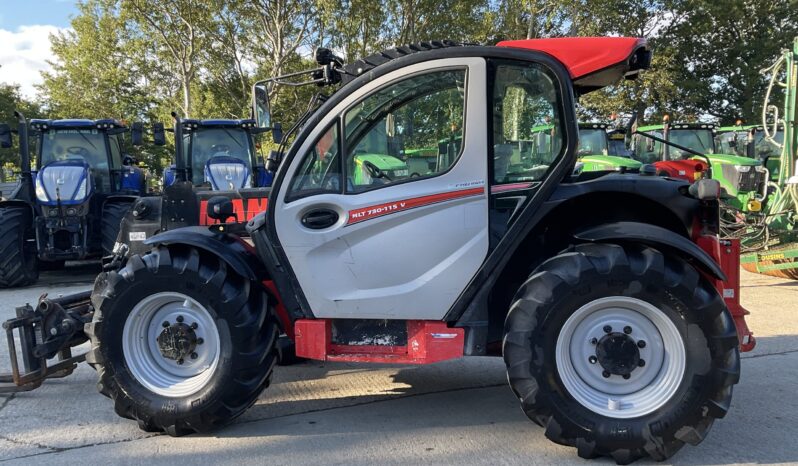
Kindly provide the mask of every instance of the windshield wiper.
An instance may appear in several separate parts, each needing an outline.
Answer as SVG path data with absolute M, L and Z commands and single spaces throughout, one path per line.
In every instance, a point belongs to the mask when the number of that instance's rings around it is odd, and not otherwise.
M 78 133 L 85 141 L 90 144 L 92 148 L 96 150 L 97 148 L 91 141 L 88 137 L 87 137 L 80 131 L 78 131 Z
M 235 141 L 238 146 L 240 147 L 244 147 L 241 143 L 241 142 L 236 139 L 230 131 L 226 128 L 222 128 L 225 133 L 234 141 Z

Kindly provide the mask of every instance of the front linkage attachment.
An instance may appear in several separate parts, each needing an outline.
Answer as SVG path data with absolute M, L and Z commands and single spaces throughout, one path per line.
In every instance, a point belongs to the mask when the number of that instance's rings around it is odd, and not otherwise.
M 60 298 L 50 299 L 43 295 L 34 309 L 28 304 L 16 308 L 16 317 L 3 323 L 8 342 L 12 373 L 0 374 L 0 393 L 9 393 L 29 391 L 38 388 L 47 378 L 60 378 L 70 375 L 81 361 L 85 361 L 85 354 L 73 355 L 71 349 L 89 340 L 83 331 L 84 325 L 92 320 L 93 310 L 90 300 L 91 291 L 87 291 Z M 18 352 L 15 336 L 15 329 L 19 338 L 19 351 L 22 357 L 22 366 L 20 369 Z

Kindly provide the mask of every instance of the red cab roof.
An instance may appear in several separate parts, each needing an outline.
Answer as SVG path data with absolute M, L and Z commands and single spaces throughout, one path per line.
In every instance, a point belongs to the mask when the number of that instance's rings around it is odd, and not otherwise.
M 501 41 L 496 46 L 526 49 L 547 53 L 563 63 L 575 84 L 588 90 L 606 86 L 623 76 L 629 76 L 635 74 L 641 69 L 647 68 L 650 60 L 646 40 L 642 38 L 616 37 L 570 37 L 568 38 L 553 38 Z M 600 78 L 596 75 L 593 80 L 586 77 L 597 74 L 602 74 Z M 612 69 L 612 73 L 605 72 Z

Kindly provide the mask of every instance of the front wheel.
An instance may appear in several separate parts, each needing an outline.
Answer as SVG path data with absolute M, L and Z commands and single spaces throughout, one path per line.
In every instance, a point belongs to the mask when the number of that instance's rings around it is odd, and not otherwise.
M 581 457 L 611 456 L 621 465 L 649 455 L 657 461 L 669 458 L 686 443 L 701 443 L 715 419 L 723 417 L 729 408 L 733 386 L 739 379 L 738 339 L 733 321 L 716 289 L 689 264 L 648 247 L 592 244 L 577 246 L 543 263 L 519 290 L 506 320 L 503 350 L 510 384 L 528 417 L 545 428 L 547 437 L 558 443 L 576 447 Z
M 103 210 L 101 218 L 101 246 L 105 255 L 112 255 L 114 247 L 118 239 L 121 221 L 129 210 L 132 205 L 130 202 L 108 202 L 103 206 Z
M 6 206 L 0 208 L 0 288 L 20 287 L 35 283 L 39 279 L 38 266 L 38 258 L 31 209 L 25 206 Z
M 268 305 L 266 293 L 259 285 L 233 272 L 216 256 L 190 247 L 175 246 L 157 248 L 144 256 L 133 255 L 121 270 L 99 275 L 92 298 L 95 309 L 93 320 L 86 329 L 93 346 L 86 359 L 98 371 L 100 392 L 114 400 L 116 412 L 121 416 L 136 420 L 145 431 L 164 431 L 171 435 L 210 431 L 227 423 L 245 411 L 268 384 L 277 358 L 275 343 L 279 332 L 276 320 Z

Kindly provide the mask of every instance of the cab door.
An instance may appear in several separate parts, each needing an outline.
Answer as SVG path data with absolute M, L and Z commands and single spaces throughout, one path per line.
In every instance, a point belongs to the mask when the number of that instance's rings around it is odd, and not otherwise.
M 436 60 L 408 66 L 382 76 L 351 93 L 323 117 L 292 160 L 273 206 L 275 226 L 281 245 L 314 315 L 320 318 L 441 319 L 478 270 L 488 252 L 488 170 L 486 82 L 486 60 L 468 57 Z

